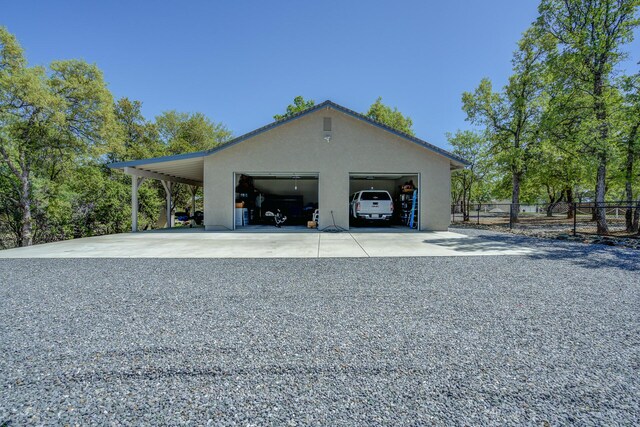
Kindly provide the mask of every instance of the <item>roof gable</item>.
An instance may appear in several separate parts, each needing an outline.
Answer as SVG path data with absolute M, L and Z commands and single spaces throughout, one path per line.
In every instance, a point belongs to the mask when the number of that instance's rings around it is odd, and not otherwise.
M 253 137 L 285 124 L 293 121 L 327 107 L 347 115 L 383 130 L 447 158 L 458 165 L 455 166 L 463 167 L 469 164 L 466 160 L 450 152 L 409 134 L 397 130 L 382 123 L 376 121 L 364 115 L 335 103 L 327 99 L 326 101 L 309 108 L 283 120 L 276 121 L 235 138 L 208 150 L 169 156 L 124 162 L 113 163 L 108 166 L 112 168 L 117 168 L 185 159 L 208 156 L 238 144 Z
M 443 156 L 453 161 L 462 165 L 469 165 L 466 160 L 430 143 L 411 135 L 397 130 L 382 123 L 376 121 L 364 115 L 335 103 L 329 100 L 327 100 L 283 120 L 273 122 L 267 125 L 233 139 L 230 141 L 215 147 L 206 151 L 205 156 L 222 150 L 277 127 L 293 121 L 327 107 L 362 121 L 402 138 Z

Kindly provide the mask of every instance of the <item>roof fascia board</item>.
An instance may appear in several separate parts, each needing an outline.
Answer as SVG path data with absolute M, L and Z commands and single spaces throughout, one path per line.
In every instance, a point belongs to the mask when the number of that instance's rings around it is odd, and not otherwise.
M 397 136 L 410 141 L 422 147 L 430 150 L 447 158 L 464 166 L 466 166 L 470 163 L 464 159 L 460 158 L 445 150 L 416 137 L 397 130 L 384 124 L 371 119 L 361 114 L 329 101 L 331 105 L 331 107 L 348 115 L 362 121 L 373 125 L 381 129 L 391 133 Z
M 212 148 L 207 151 L 207 155 L 223 150 L 246 140 L 263 133 L 280 126 L 317 111 L 329 105 L 331 101 L 326 101 L 322 103 L 309 108 L 288 118 L 278 121 L 276 121 L 240 136 L 228 142 Z
M 207 156 L 207 151 L 199 151 L 197 152 L 187 153 L 168 156 L 159 157 L 128 161 L 111 163 L 107 165 L 109 168 L 118 169 L 122 169 L 126 167 L 132 167 L 149 164 L 158 163 L 202 157 Z

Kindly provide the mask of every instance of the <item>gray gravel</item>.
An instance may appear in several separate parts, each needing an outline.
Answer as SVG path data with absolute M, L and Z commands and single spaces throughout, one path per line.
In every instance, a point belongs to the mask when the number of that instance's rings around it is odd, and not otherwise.
M 637 252 L 554 241 L 558 249 L 542 257 L 476 257 L 397 259 L 220 260 L 0 260 L 0 425 L 54 424 L 217 425 L 560 425 L 640 425 L 640 275 Z M 483 232 L 488 240 L 520 238 Z M 528 244 L 548 246 L 550 242 L 526 240 Z

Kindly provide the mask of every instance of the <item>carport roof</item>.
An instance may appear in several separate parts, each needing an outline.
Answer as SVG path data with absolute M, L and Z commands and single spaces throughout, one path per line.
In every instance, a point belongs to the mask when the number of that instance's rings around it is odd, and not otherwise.
M 466 160 L 450 152 L 409 134 L 397 130 L 357 112 L 327 100 L 285 119 L 273 122 L 248 133 L 244 134 L 229 141 L 207 150 L 175 155 L 121 162 L 115 162 L 107 165 L 111 168 L 118 169 L 133 168 L 157 173 L 172 177 L 187 179 L 202 182 L 203 158 L 242 142 L 255 136 L 324 108 L 330 108 L 370 124 L 400 137 L 447 158 L 451 161 L 452 169 L 462 168 L 470 163 Z

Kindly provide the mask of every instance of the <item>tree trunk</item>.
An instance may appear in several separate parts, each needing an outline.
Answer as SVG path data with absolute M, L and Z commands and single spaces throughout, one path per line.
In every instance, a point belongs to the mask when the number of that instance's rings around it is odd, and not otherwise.
M 633 196 L 632 189 L 630 181 L 627 181 L 625 185 L 625 194 L 628 205 L 625 212 L 625 216 L 626 230 L 628 232 L 633 232 L 633 203 L 632 205 Z
M 595 75 L 594 84 L 594 95 L 595 99 L 594 106 L 594 112 L 598 123 L 599 137 L 600 141 L 596 148 L 596 152 L 598 156 L 598 163 L 595 200 L 596 204 L 595 209 L 595 219 L 597 226 L 597 234 L 608 234 L 608 227 L 606 217 L 605 197 L 606 189 L 607 157 L 607 149 L 608 129 L 606 105 L 603 97 L 604 83 L 604 78 L 603 71 L 599 70 Z
M 553 209 L 555 208 L 556 204 L 555 202 L 548 204 L 546 211 L 546 216 L 549 217 L 553 217 Z
M 19 197 L 17 201 L 18 203 L 18 209 L 21 214 L 21 216 L 13 230 L 16 238 L 16 244 L 19 246 L 28 246 L 32 244 L 32 225 L 29 174 L 30 176 L 30 170 L 24 151 L 20 151 L 19 160 L 18 165 L 13 161 L 4 147 L 0 143 L 0 154 L 9 169 L 20 183 L 20 188 L 16 188 Z
M 32 227 L 31 204 L 28 171 L 24 171 L 20 179 L 21 183 L 20 205 L 19 205 L 22 212 L 22 216 L 21 239 L 18 246 L 28 246 L 32 245 Z
M 608 234 L 608 227 L 606 217 L 605 195 L 606 177 L 606 157 L 602 154 L 597 172 L 595 207 L 595 218 L 597 226 L 597 234 Z
M 562 191 L 558 197 L 555 192 L 556 191 L 552 191 L 550 187 L 547 184 L 546 188 L 549 200 L 549 203 L 546 209 L 546 216 L 548 217 L 552 217 L 553 215 L 553 210 L 561 200 L 562 198 Z
M 633 147 L 637 133 L 638 128 L 634 127 L 630 133 L 627 148 L 627 155 L 625 167 L 625 198 L 629 205 L 626 210 L 625 217 L 626 227 L 626 231 L 630 232 L 634 231 L 633 222 L 633 210 L 632 201 L 634 201 L 632 183 L 635 152 Z
M 470 193 L 464 190 L 463 195 L 463 222 L 468 222 L 469 220 L 469 205 Z
M 513 224 L 518 222 L 519 211 L 520 207 L 519 203 L 520 187 L 521 182 L 522 172 L 512 172 L 512 205 L 510 211 L 510 219 Z
M 569 187 L 565 189 L 566 200 L 568 205 L 567 218 L 568 219 L 573 219 L 574 210 L 573 209 L 573 201 L 574 203 L 573 196 L 573 188 Z
M 636 205 L 634 214 L 633 218 L 632 231 L 634 231 L 638 233 L 639 236 L 640 234 L 640 199 L 639 197 Z

